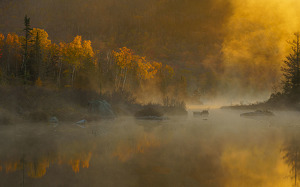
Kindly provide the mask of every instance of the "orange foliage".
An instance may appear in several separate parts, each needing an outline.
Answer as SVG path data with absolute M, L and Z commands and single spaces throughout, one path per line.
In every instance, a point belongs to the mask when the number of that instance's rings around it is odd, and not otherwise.
M 136 144 L 133 145 L 128 142 L 120 142 L 113 154 L 113 156 L 118 158 L 121 162 L 125 162 L 130 159 L 136 154 L 143 154 L 147 150 L 154 147 L 158 147 L 160 146 L 160 142 L 158 141 L 154 135 L 150 134 L 145 134 L 140 138 L 138 139 Z
M 132 50 L 127 48 L 128 47 L 124 47 L 119 49 L 119 52 L 113 51 L 113 55 L 117 65 L 122 69 L 128 68 L 129 69 L 133 69 L 134 65 L 134 60 L 135 56 L 133 54 Z
M 35 85 L 38 87 L 42 87 L 43 84 L 41 78 L 39 76 L 38 78 L 35 82 Z
M 69 165 L 71 165 L 74 172 L 77 173 L 80 171 L 80 164 L 82 168 L 89 168 L 89 164 L 92 154 L 90 151 L 88 154 L 84 154 L 86 153 L 80 155 L 75 159 L 70 159 L 69 161 Z
M 16 162 L 5 162 L 6 173 L 13 172 L 14 172 L 18 169 L 18 165 L 20 165 L 19 162 L 15 161 Z
M 37 36 L 37 32 L 39 35 L 39 40 L 41 48 L 46 49 L 48 49 L 51 45 L 51 40 L 48 39 L 48 34 L 45 30 L 37 28 L 33 28 L 33 30 L 31 32 L 31 39 L 29 40 L 34 41 L 35 41 Z
M 28 163 L 27 168 L 28 168 L 28 172 L 27 173 L 29 177 L 35 178 L 39 178 L 43 177 L 46 173 L 47 168 L 49 168 L 50 164 L 49 160 L 47 159 L 44 159 L 37 161 L 37 163 L 31 163 L 33 162 Z
M 78 159 L 74 160 L 72 158 L 69 162 L 69 165 L 71 165 L 74 172 L 77 173 L 79 172 L 80 168 L 80 160 Z
M 81 160 L 81 164 L 82 168 L 89 168 L 89 164 L 92 154 L 93 153 L 89 152 L 87 158 L 85 160 Z
M 8 46 L 15 48 L 21 47 L 21 44 L 20 39 L 18 35 L 14 33 L 8 33 L 5 41 Z
M 4 40 L 5 38 L 3 34 L 1 32 L 0 35 L 0 51 L 1 49 L 2 48 L 4 44 Z

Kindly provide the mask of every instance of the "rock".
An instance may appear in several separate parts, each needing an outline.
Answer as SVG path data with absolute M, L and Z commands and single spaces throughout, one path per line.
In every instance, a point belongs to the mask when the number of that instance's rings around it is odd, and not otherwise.
M 207 117 L 209 114 L 208 110 L 203 110 L 202 112 L 198 112 L 194 111 L 193 114 L 194 117 L 198 117 L 202 116 L 203 117 Z
M 59 121 L 57 117 L 54 116 L 49 119 L 49 123 L 59 123 Z
M 248 117 L 263 116 L 274 116 L 274 115 L 271 111 L 265 110 L 264 111 L 260 110 L 256 110 L 255 112 L 251 112 L 245 113 L 240 114 L 240 116 L 244 117 Z
M 136 117 L 136 119 L 143 120 L 169 120 L 169 118 L 167 117 L 159 116 L 161 117 L 155 116 L 144 116 L 140 117 Z
M 115 118 L 116 116 L 112 109 L 111 105 L 108 102 L 104 100 L 97 100 L 89 102 L 89 111 L 95 113 L 99 114 L 102 118 Z
M 82 125 L 86 123 L 87 122 L 84 118 L 83 120 L 81 120 L 75 123 L 75 124 Z

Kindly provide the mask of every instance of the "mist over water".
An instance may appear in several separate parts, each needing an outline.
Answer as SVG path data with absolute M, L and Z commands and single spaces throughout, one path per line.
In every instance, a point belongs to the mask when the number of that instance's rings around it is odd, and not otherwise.
M 288 159 L 283 156 L 294 151 L 292 147 L 299 146 L 299 112 L 275 112 L 276 116 L 268 118 L 243 118 L 238 115 L 243 111 L 235 111 L 215 109 L 211 109 L 206 121 L 201 118 L 193 118 L 190 110 L 187 118 L 175 117 L 165 121 L 156 121 L 136 120 L 130 117 L 121 117 L 115 120 L 87 124 L 85 128 L 70 124 L 61 124 L 56 127 L 44 124 L 18 124 L 11 126 L 1 126 L 0 137 L 1 148 L 0 153 L 0 186 L 61 186 L 229 186 L 292 186 L 293 182 L 291 168 L 287 163 Z

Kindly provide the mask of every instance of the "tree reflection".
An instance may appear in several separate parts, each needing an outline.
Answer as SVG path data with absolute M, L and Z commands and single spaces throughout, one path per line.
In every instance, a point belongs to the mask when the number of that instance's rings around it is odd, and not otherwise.
M 292 138 L 286 141 L 283 147 L 282 151 L 284 155 L 283 154 L 283 158 L 290 168 L 291 173 L 293 174 L 292 177 L 294 180 L 294 185 L 297 186 L 297 182 L 299 175 L 300 163 L 299 165 L 300 157 L 300 140 L 299 136 L 293 136 Z

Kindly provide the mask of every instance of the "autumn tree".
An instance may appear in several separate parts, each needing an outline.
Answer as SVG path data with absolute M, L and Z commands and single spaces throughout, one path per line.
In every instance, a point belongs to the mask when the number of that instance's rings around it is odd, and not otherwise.
M 76 36 L 72 42 L 68 44 L 62 43 L 60 43 L 60 49 L 63 62 L 66 66 L 66 68 L 64 71 L 64 73 L 66 77 L 70 77 L 70 86 L 73 87 L 76 74 L 76 72 L 82 68 L 87 66 L 87 65 L 92 63 L 92 59 L 94 56 L 94 52 L 91 45 L 91 42 L 87 40 L 82 41 L 82 40 L 81 36 Z
M 5 40 L 3 39 L 2 47 L 3 51 L 3 57 L 1 61 L 1 66 L 3 78 L 5 77 L 6 82 L 10 79 L 17 78 L 19 75 L 19 70 L 21 66 L 21 61 L 22 57 L 21 52 L 21 45 L 20 38 L 17 34 L 13 33 L 8 33 Z
M 115 79 L 115 90 L 120 90 L 120 88 L 123 92 L 127 78 L 128 72 L 129 71 L 134 69 L 135 57 L 132 50 L 127 48 L 128 47 L 122 47 L 124 48 L 120 48 L 119 51 L 113 51 L 113 55 L 115 62 L 116 66 Z
M 4 45 L 4 42 L 5 38 L 3 34 L 1 32 L 0 34 L 0 49 L 2 49 Z
M 283 83 L 284 87 L 284 91 L 286 94 L 290 94 L 299 98 L 300 88 L 300 37 L 300 33 L 296 33 L 294 34 L 295 38 L 291 43 L 290 41 L 291 48 L 291 52 L 286 58 L 284 61 L 284 65 L 282 68 L 283 75 L 285 79 L 284 79 Z
M 49 65 L 49 63 L 51 56 L 50 47 L 51 49 L 51 40 L 48 39 L 48 34 L 45 30 L 37 28 L 33 28 L 31 32 L 30 44 L 32 47 L 30 51 L 30 61 L 32 62 L 31 67 L 32 65 L 31 71 L 32 69 L 31 75 L 32 73 L 32 80 L 35 81 L 39 78 L 40 79 L 44 79 Z

